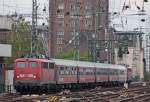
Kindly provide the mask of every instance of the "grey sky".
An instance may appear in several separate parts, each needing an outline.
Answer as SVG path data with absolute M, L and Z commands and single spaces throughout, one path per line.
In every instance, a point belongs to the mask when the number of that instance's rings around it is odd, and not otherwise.
M 8 14 L 9 13 L 10 14 L 16 11 L 19 12 L 31 12 L 32 5 L 30 4 L 32 4 L 31 1 L 32 0 L 0 0 L 0 13 L 3 14 Z
M 148 23 L 149 23 L 148 19 L 149 15 L 143 16 L 132 16 L 129 14 L 137 14 L 138 12 L 136 5 L 139 5 L 137 6 L 142 7 L 142 1 L 144 0 L 110 0 L 109 7 L 110 5 L 110 12 L 118 12 L 119 15 L 117 16 L 112 16 L 111 19 L 112 23 L 116 25 L 115 26 L 120 29 L 121 28 L 125 30 L 128 30 L 136 28 L 140 26 L 144 26 Z M 32 12 L 32 0 L 0 0 L 0 14 L 11 14 L 15 12 L 16 11 L 18 13 L 31 14 Z M 48 1 L 50 0 L 37 0 L 39 5 L 39 11 L 38 11 L 42 16 L 42 9 L 44 5 L 48 6 Z M 145 9 L 147 12 L 147 14 L 150 14 L 150 0 L 149 1 L 148 3 L 145 3 Z M 126 5 L 129 5 L 131 8 L 127 10 L 124 10 L 124 12 L 122 12 L 122 8 L 125 2 Z M 147 18 L 146 23 L 140 22 L 141 17 L 142 18 Z M 117 25 L 122 25 L 120 26 L 116 26 Z M 129 15 L 131 16 L 126 16 Z
M 32 7 L 32 0 L 0 0 L 0 15 L 14 14 L 16 12 L 19 14 L 28 14 L 28 16 L 25 16 L 26 20 L 31 21 Z M 43 19 L 41 19 L 39 20 L 40 24 L 44 22 L 45 23 L 47 23 L 47 20 L 45 18 L 48 18 L 46 17 L 48 17 L 48 1 L 50 0 L 37 0 L 38 2 L 38 14 L 40 14 L 39 17 L 41 17 L 45 19 Z M 45 5 L 47 7 L 47 11 L 46 13 L 41 10 L 44 8 Z
M 139 10 L 137 8 L 138 5 L 141 9 L 142 8 L 143 0 L 110 0 L 110 12 L 116 12 L 119 14 L 111 17 L 113 18 L 111 20 L 113 25 L 114 24 L 116 28 L 123 30 L 134 30 L 132 29 L 142 27 L 146 27 L 150 26 L 148 24 L 150 20 L 149 21 L 150 14 L 149 16 L 150 12 L 150 1 L 146 3 L 143 4 L 145 5 L 144 8 L 146 10 L 146 14 L 148 15 L 143 16 L 135 15 L 133 14 L 138 14 L 139 12 Z M 129 9 L 122 11 L 122 9 L 125 2 L 125 5 L 129 5 L 130 7 Z M 144 19 L 142 18 L 146 19 L 146 22 L 141 22 L 141 19 Z
M 32 13 L 32 0 L 0 0 L 0 14 L 11 14 L 15 12 L 15 11 L 19 13 L 23 13 L 27 14 Z M 48 2 L 47 4 L 48 0 L 37 0 L 38 2 L 39 8 L 38 12 L 42 12 L 42 9 L 45 4 L 48 8 Z

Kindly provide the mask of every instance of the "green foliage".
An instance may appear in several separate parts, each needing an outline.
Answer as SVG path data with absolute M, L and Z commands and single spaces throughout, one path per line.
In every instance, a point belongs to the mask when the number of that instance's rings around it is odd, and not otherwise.
M 63 51 L 56 54 L 55 58 L 62 59 L 64 59 L 73 60 L 74 56 L 74 54 L 75 50 L 73 49 L 68 50 L 70 51 L 65 52 Z M 80 61 L 88 61 L 88 53 L 87 52 L 84 52 L 80 53 Z
M 84 52 L 80 54 L 80 61 L 88 61 L 88 52 Z
M 150 81 L 150 72 L 146 72 L 144 75 L 144 81 Z
M 70 51 L 65 52 L 63 51 L 56 54 L 55 58 L 62 59 L 73 59 L 74 54 L 74 50 L 72 49 L 68 50 Z
M 12 25 L 12 30 L 10 34 L 8 36 L 7 43 L 12 45 L 12 57 L 10 58 L 6 58 L 5 62 L 6 62 L 7 65 L 12 66 L 12 64 L 14 60 L 15 59 L 26 53 L 30 53 L 31 49 L 31 34 L 30 25 L 26 22 L 24 20 L 20 20 L 20 21 Z
M 140 76 L 139 75 L 135 75 L 137 76 L 133 77 L 133 81 L 136 82 L 140 81 Z

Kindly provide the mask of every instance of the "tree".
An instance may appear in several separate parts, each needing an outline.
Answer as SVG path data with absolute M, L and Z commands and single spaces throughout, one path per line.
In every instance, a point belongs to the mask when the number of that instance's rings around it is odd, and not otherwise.
M 15 59 L 26 53 L 30 53 L 31 49 L 31 27 L 28 22 L 27 22 L 22 19 L 17 22 L 13 24 L 12 25 L 12 30 L 10 34 L 8 36 L 7 43 L 8 43 L 12 45 L 12 56 L 11 58 L 7 58 L 5 61 L 7 65 L 12 65 L 12 64 L 14 60 Z
M 135 82 L 136 82 L 140 81 L 140 77 L 141 76 L 138 75 L 134 76 L 132 80 Z
M 73 49 L 68 50 L 70 51 L 65 52 L 63 51 L 56 54 L 55 58 L 61 59 L 65 59 L 72 60 L 74 59 L 74 54 L 75 50 Z M 88 52 L 83 52 L 81 53 L 80 54 L 80 61 L 88 61 Z

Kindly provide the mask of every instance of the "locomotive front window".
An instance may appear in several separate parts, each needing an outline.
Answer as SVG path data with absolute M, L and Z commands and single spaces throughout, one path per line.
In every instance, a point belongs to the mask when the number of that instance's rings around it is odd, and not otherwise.
M 36 68 L 37 66 L 37 62 L 32 61 L 34 62 L 29 62 L 29 68 Z
M 16 65 L 17 68 L 25 68 L 25 62 L 21 61 L 23 62 L 17 62 Z

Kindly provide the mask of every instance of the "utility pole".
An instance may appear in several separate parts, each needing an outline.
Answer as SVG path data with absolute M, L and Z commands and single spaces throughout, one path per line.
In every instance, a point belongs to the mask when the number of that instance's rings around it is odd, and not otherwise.
M 101 52 L 103 49 L 102 43 L 106 41 L 103 40 L 106 39 L 101 36 L 102 35 L 100 30 L 103 28 L 101 23 L 102 21 L 101 22 L 102 14 L 103 14 L 102 9 L 100 5 L 101 4 L 99 4 L 96 9 L 95 14 L 95 38 L 94 39 L 98 41 L 94 42 L 95 43 L 94 46 L 97 45 L 94 51 L 96 51 L 92 54 L 96 54 L 92 56 L 95 56 L 94 61 L 95 62 L 98 60 L 100 63 L 102 59 L 101 56 Z M 97 53 L 99 53 L 99 57 L 96 56 Z
M 32 46 L 31 51 L 32 54 L 36 54 L 37 52 L 37 44 L 36 46 L 37 40 L 37 0 L 32 0 L 32 41 L 31 48 Z

